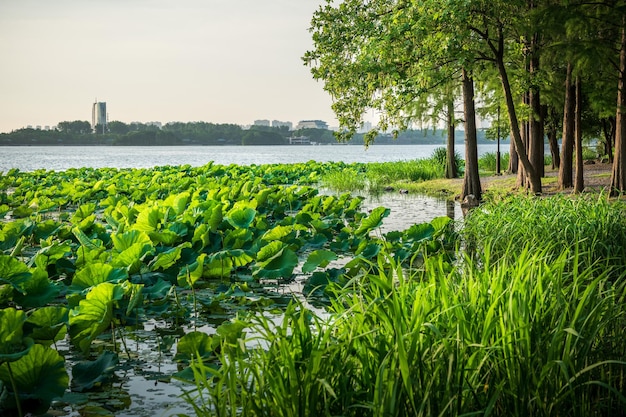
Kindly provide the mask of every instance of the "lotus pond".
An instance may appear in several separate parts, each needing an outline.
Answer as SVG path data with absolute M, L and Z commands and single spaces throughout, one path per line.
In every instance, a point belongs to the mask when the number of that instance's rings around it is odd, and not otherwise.
M 345 169 L 363 169 L 363 164 L 307 162 L 302 164 L 169 166 L 146 169 L 71 169 L 61 172 L 41 170 L 26 173 L 13 169 L 0 177 L 0 281 L 0 413 L 4 415 L 49 414 L 58 415 L 164 415 L 195 412 L 180 399 L 187 383 L 195 380 L 189 362 L 219 351 L 221 344 L 239 341 L 246 327 L 242 318 L 258 315 L 279 319 L 287 306 L 297 295 L 321 311 L 329 302 L 326 285 L 346 281 L 358 273 L 384 249 L 403 265 L 417 265 L 425 252 L 416 249 L 427 244 L 429 252 L 446 251 L 451 220 L 443 215 L 451 208 L 442 203 L 442 217 L 416 224 L 413 217 L 395 222 L 401 230 L 380 229 L 391 210 L 363 197 L 346 194 L 321 194 L 317 187 L 323 175 Z M 406 196 L 398 204 L 407 205 Z

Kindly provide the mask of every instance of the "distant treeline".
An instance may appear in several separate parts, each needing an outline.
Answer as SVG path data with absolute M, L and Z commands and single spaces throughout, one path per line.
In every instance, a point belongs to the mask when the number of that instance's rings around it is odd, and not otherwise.
M 336 143 L 337 140 L 332 131 L 323 129 L 304 129 L 291 131 L 286 127 L 251 126 L 248 130 L 234 124 L 216 124 L 204 122 L 172 122 L 161 127 L 149 124 L 136 123 L 128 124 L 118 121 L 110 122 L 103 133 L 98 126 L 94 134 L 88 121 L 60 122 L 55 130 L 44 130 L 28 128 L 0 134 L 0 145 L 53 145 L 66 146 L 70 145 L 151 146 L 214 145 L 288 145 L 290 137 L 307 137 L 312 142 L 321 144 Z M 446 144 L 446 134 L 443 130 L 423 129 L 400 132 L 395 140 L 390 134 L 378 135 L 374 143 L 381 144 Z M 350 144 L 363 145 L 363 134 L 357 134 L 351 139 Z M 456 141 L 462 143 L 464 138 L 463 131 L 456 131 Z M 488 142 L 484 131 L 479 131 L 479 142 Z

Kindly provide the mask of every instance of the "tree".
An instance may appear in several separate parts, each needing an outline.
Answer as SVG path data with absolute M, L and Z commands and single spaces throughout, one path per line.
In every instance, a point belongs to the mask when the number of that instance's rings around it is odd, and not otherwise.
M 432 110 L 440 107 L 448 116 L 447 177 L 454 177 L 458 174 L 454 159 L 454 98 L 452 94 L 460 81 L 462 62 L 459 54 L 463 49 L 459 38 L 453 38 L 436 16 L 439 4 L 433 1 L 417 4 L 404 1 L 391 2 L 380 0 L 365 2 L 354 0 L 345 0 L 335 7 L 330 0 L 314 14 L 311 27 L 315 49 L 306 53 L 303 60 L 312 67 L 313 78 L 324 81 L 324 87 L 333 97 L 333 109 L 340 123 L 339 140 L 348 140 L 355 134 L 362 121 L 363 114 L 370 109 L 376 109 L 380 117 L 377 126 L 365 135 L 365 144 L 369 144 L 379 133 L 393 127 L 395 136 L 413 123 L 438 116 Z M 470 168 L 469 172 L 478 172 Z
M 626 13 L 622 4 L 622 13 L 621 22 L 622 26 L 620 47 L 619 74 L 617 103 L 616 120 L 615 153 L 613 164 L 611 180 L 611 186 L 612 194 L 614 194 L 626 191 Z
M 91 133 L 91 124 L 87 121 L 81 121 L 78 120 L 74 121 L 67 121 L 59 122 L 57 126 L 58 130 L 64 133 L 71 134 L 84 134 Z

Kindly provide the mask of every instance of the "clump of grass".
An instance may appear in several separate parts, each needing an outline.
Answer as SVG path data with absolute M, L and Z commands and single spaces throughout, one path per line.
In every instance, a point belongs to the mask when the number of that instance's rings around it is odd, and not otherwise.
M 224 344 L 218 352 L 220 367 L 216 368 L 195 362 L 199 397 L 188 397 L 204 415 L 256 415 L 431 416 L 435 415 L 556 416 L 620 415 L 626 405 L 625 391 L 626 349 L 622 331 L 626 323 L 626 287 L 623 276 L 609 285 L 608 273 L 597 265 L 582 267 L 576 252 L 555 244 L 538 251 L 527 248 L 513 256 L 494 261 L 489 242 L 479 262 L 467 257 L 464 267 L 453 269 L 440 258 L 428 259 L 423 269 L 409 274 L 384 253 L 371 268 L 337 291 L 331 318 L 323 321 L 297 302 L 291 306 L 278 326 L 267 317 L 256 317 L 250 328 L 260 337 L 253 343 Z M 551 255 L 556 248 L 563 249 L 555 259 Z
M 346 168 L 344 169 L 331 171 L 323 175 L 321 181 L 324 187 L 343 192 L 352 192 L 366 189 L 367 183 L 365 176 L 362 170 L 351 168 Z
M 497 166 L 497 154 L 492 152 L 488 152 L 483 154 L 479 157 L 479 170 L 486 172 L 496 172 Z M 501 173 L 507 170 L 509 164 L 509 160 L 510 156 L 509 153 L 500 153 L 500 161 Z
M 617 268 L 619 272 L 626 271 L 626 206 L 619 202 L 609 202 L 605 195 L 573 198 L 560 195 L 549 198 L 531 198 L 513 195 L 497 201 L 491 201 L 470 213 L 465 219 L 463 234 L 466 240 L 479 249 L 488 242 L 492 250 L 492 255 L 499 258 L 515 257 L 525 246 L 533 250 L 541 250 L 549 241 L 553 249 L 552 258 L 558 258 L 561 248 L 577 244 L 580 249 L 580 264 L 586 267 L 600 262 L 611 268 Z M 485 231 L 495 231 L 490 234 Z

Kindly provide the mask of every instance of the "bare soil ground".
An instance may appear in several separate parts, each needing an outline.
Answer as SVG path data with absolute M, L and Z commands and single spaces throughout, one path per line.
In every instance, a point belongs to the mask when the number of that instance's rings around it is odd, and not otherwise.
M 600 192 L 604 190 L 608 191 L 610 186 L 612 167 L 610 163 L 599 161 L 586 162 L 583 169 L 584 187 L 584 192 Z M 516 174 L 503 174 L 505 175 L 495 176 L 481 177 L 481 183 L 484 190 L 489 190 L 491 187 L 505 189 L 510 187 L 511 189 L 515 188 L 516 182 Z M 557 193 L 564 193 L 568 194 L 573 192 L 573 188 L 562 190 L 558 189 L 558 169 L 550 169 L 550 167 L 546 167 L 545 177 L 542 180 L 542 190 L 544 195 L 549 195 Z M 575 176 L 575 168 L 573 174 Z

